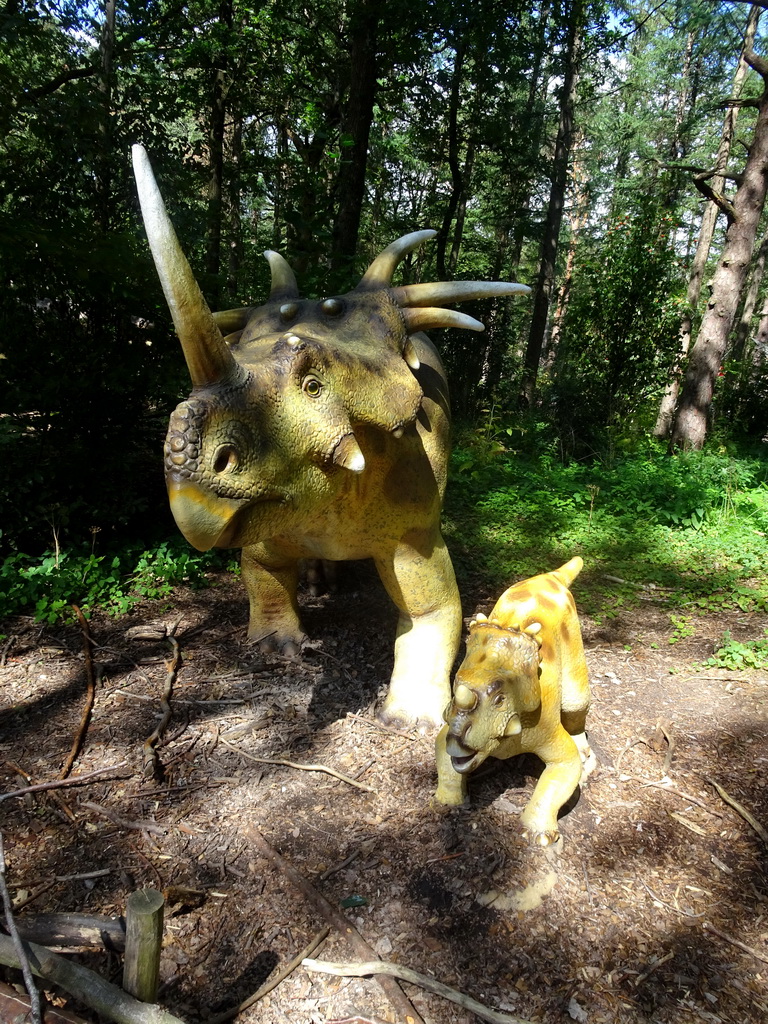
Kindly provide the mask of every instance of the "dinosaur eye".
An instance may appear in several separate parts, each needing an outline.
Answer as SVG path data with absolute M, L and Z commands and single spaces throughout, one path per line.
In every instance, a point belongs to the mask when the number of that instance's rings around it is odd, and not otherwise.
M 499 707 L 503 705 L 505 701 L 504 694 L 499 693 L 495 696 L 493 700 L 493 704 L 495 707 Z
M 239 456 L 236 448 L 230 444 L 226 444 L 219 447 L 214 456 L 213 465 L 213 469 L 216 474 L 221 474 L 232 471 L 237 467 L 239 460 Z
M 322 391 L 323 387 L 322 383 L 314 376 L 309 376 L 302 382 L 302 389 L 310 397 L 315 398 L 319 396 Z

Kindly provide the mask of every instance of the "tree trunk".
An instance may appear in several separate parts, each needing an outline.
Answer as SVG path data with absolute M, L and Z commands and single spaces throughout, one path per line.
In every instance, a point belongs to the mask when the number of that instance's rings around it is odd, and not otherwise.
M 216 279 L 221 271 L 221 252 L 223 211 L 224 151 L 226 116 L 226 100 L 229 83 L 226 53 L 220 52 L 215 55 L 215 65 L 212 69 L 210 122 L 208 142 L 209 146 L 209 173 L 205 271 L 211 278 Z M 221 0 L 217 19 L 231 31 L 233 25 L 232 0 Z M 214 280 L 208 285 L 207 293 L 214 309 L 220 304 L 219 287 Z
M 116 0 L 104 0 L 104 19 L 99 47 L 100 53 L 100 68 L 98 87 L 101 98 L 101 108 L 99 116 L 99 136 L 96 173 L 97 195 L 97 222 L 101 231 L 106 234 L 109 229 L 111 206 L 111 132 L 110 128 L 112 99 L 113 63 L 115 36 Z
M 720 262 L 714 276 L 711 295 L 689 360 L 671 441 L 672 448 L 697 449 L 702 447 L 708 430 L 715 382 L 725 357 L 730 332 L 734 322 L 739 298 L 752 256 L 758 227 L 768 188 L 768 63 L 749 50 L 745 51 L 745 59 L 763 78 L 766 84 L 758 105 L 758 113 L 753 138 L 741 180 L 732 200 L 730 221 Z
M 768 257 L 768 228 L 763 235 L 747 286 L 741 313 L 734 337 L 731 356 L 735 360 L 742 360 L 745 354 L 751 326 L 765 273 L 766 261 Z
M 242 119 L 239 115 L 230 126 L 226 140 L 226 147 L 229 165 L 231 170 L 226 191 L 227 219 L 229 231 L 227 277 L 227 297 L 233 305 L 238 295 L 239 276 L 242 257 L 242 221 L 240 203 L 240 194 L 241 188 L 240 171 L 242 152 Z
M 689 351 L 692 333 L 692 321 L 699 301 L 702 283 L 717 219 L 720 209 L 714 201 L 708 199 L 704 208 L 696 251 L 691 267 L 686 300 L 686 313 L 681 323 L 678 359 L 669 384 L 662 399 L 653 433 L 658 438 L 668 437 L 672 429 L 679 392 L 682 365 Z M 724 185 L 723 173 L 726 168 L 735 131 L 739 108 L 736 104 L 729 106 L 724 120 L 719 147 L 715 162 L 715 175 L 709 183 L 715 192 L 722 192 Z M 744 52 L 751 50 L 761 11 L 759 7 L 753 6 L 749 13 L 741 56 L 733 79 L 731 99 L 738 99 L 749 68 Z
M 577 0 L 572 7 L 568 35 L 559 126 L 555 146 L 550 196 L 541 251 L 541 261 L 535 294 L 530 332 L 524 360 L 521 406 L 529 408 L 533 403 L 540 359 L 544 343 L 555 276 L 560 230 L 563 216 L 568 174 L 568 166 L 573 140 L 574 112 L 584 27 L 584 5 L 582 0 Z
M 378 6 L 370 0 L 351 6 L 350 31 L 350 53 L 351 71 L 348 96 L 342 124 L 341 162 L 338 181 L 339 206 L 334 229 L 333 269 L 337 270 L 350 263 L 355 257 L 364 198 L 369 142 L 377 88 L 377 45 L 379 21 Z
M 562 282 L 559 291 L 549 339 L 543 351 L 542 361 L 544 368 L 550 369 L 554 362 L 560 334 L 570 298 L 577 246 L 581 233 L 588 223 L 590 212 L 589 179 L 577 156 L 574 162 L 574 194 L 569 218 L 570 228 L 567 253 Z M 578 150 L 583 139 L 573 147 Z
M 436 243 L 436 263 L 438 279 L 445 280 L 449 277 L 446 262 L 446 254 L 451 224 L 464 189 L 464 180 L 459 161 L 458 113 L 464 61 L 467 47 L 466 41 L 462 40 L 456 47 L 448 114 L 447 138 L 448 144 L 447 158 L 451 176 L 451 192 L 445 205 L 443 221 Z

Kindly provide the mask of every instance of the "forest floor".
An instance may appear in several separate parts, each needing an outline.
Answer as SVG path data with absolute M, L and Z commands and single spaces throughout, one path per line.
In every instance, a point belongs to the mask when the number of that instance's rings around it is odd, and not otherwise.
M 529 847 L 520 837 L 518 818 L 542 765 L 533 757 L 492 763 L 470 782 L 471 806 L 440 813 L 429 806 L 435 783 L 432 738 L 382 728 L 373 717 L 391 668 L 395 616 L 369 563 L 352 566 L 336 594 L 302 600 L 310 641 L 301 662 L 262 654 L 244 643 L 247 611 L 241 584 L 222 573 L 208 590 L 176 592 L 172 601 L 147 603 L 122 620 L 95 615 L 90 624 L 97 684 L 93 712 L 72 775 L 104 771 L 81 785 L 4 800 L 0 807 L 9 885 L 19 924 L 51 911 L 121 915 L 130 891 L 151 885 L 167 895 L 160 1002 L 188 1022 L 207 1021 L 244 999 L 298 954 L 326 924 L 310 887 L 346 916 L 379 957 L 424 973 L 500 1012 L 541 1023 L 755 1022 L 768 1016 L 768 886 L 765 833 L 768 822 L 768 673 L 700 668 L 728 628 L 736 639 L 757 639 L 768 624 L 768 614 L 721 613 L 696 616 L 674 646 L 669 610 L 653 592 L 603 623 L 581 617 L 594 697 L 587 728 L 598 766 L 561 822 L 563 838 L 553 852 Z M 78 730 L 86 697 L 84 637 L 79 625 L 44 627 L 28 619 L 5 621 L 0 679 L 0 794 L 58 777 Z M 375 978 L 349 979 L 298 969 L 238 1018 L 242 1022 L 316 1024 L 348 1018 L 406 1023 Z M 162 633 L 174 628 L 181 655 L 155 777 L 145 775 L 146 741 L 157 725 L 172 646 Z M 471 1024 L 475 1014 L 408 982 L 402 984 L 414 1008 L 427 1024 Z M 120 955 L 81 948 L 75 958 L 120 984 Z M 313 957 L 338 962 L 361 958 L 334 928 Z M 489 610 L 497 597 L 476 581 L 465 594 L 465 615 Z M 357 782 L 259 759 L 328 766 Z M 297 888 L 258 836 L 304 877 L 305 889 Z M 83 1006 L 58 999 L 87 1020 L 96 1019 Z

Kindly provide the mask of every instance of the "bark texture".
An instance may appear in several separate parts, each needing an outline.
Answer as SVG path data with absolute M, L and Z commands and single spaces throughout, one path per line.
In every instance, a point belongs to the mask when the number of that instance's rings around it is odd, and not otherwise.
M 741 180 L 730 205 L 731 215 L 721 259 L 714 276 L 711 295 L 688 363 L 671 441 L 673 448 L 697 449 L 703 446 L 710 423 L 715 382 L 723 364 L 741 293 L 753 253 L 758 227 L 768 188 L 768 83 L 759 101 L 754 134 Z M 768 63 L 748 49 L 744 59 L 768 82 Z

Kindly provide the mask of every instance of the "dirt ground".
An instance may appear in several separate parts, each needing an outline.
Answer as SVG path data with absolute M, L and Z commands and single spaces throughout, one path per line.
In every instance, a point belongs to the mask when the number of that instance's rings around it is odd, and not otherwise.
M 768 823 L 768 674 L 697 668 L 728 628 L 739 640 L 761 637 L 768 615 L 732 613 L 692 618 L 693 634 L 670 646 L 670 610 L 653 597 L 601 624 L 582 617 L 593 694 L 587 730 L 599 765 L 561 821 L 563 839 L 555 853 L 530 848 L 520 837 L 518 818 L 542 765 L 533 757 L 490 763 L 471 782 L 472 806 L 441 813 L 429 807 L 435 781 L 432 738 L 382 728 L 373 716 L 391 668 L 395 615 L 369 564 L 352 567 L 336 594 L 302 599 L 310 641 L 302 662 L 262 654 L 245 644 L 246 604 L 240 583 L 221 574 L 213 588 L 147 604 L 120 621 L 97 616 L 90 622 L 97 685 L 93 713 L 72 775 L 103 771 L 77 786 L 5 799 L 0 805 L 8 883 L 19 923 L 49 912 L 121 915 L 130 891 L 151 885 L 167 895 L 160 1001 L 186 1022 L 208 1021 L 246 998 L 301 952 L 326 923 L 319 909 L 267 856 L 255 837 L 259 833 L 334 909 L 348 918 L 378 956 L 437 979 L 497 1011 L 539 1023 L 756 1022 L 768 1015 L 768 887 L 765 834 Z M 77 733 L 86 699 L 85 641 L 79 625 L 46 627 L 18 618 L 5 623 L 0 668 L 0 794 L 58 777 Z M 255 1024 L 317 1024 L 351 1018 L 405 1023 L 375 978 L 341 978 L 300 968 L 236 1019 Z M 475 1013 L 405 982 L 402 989 L 426 1024 L 471 1024 Z M 148 740 L 158 724 L 172 646 L 162 633 L 174 627 L 181 655 L 154 777 Z M 80 949 L 72 956 L 119 984 L 122 964 L 117 953 Z M 361 959 L 334 928 L 314 957 L 333 962 Z M 479 586 L 465 596 L 465 615 L 489 610 L 497 596 Z M 59 1004 L 93 1022 L 93 1013 L 61 997 Z M 334 768 L 351 782 L 294 765 Z

